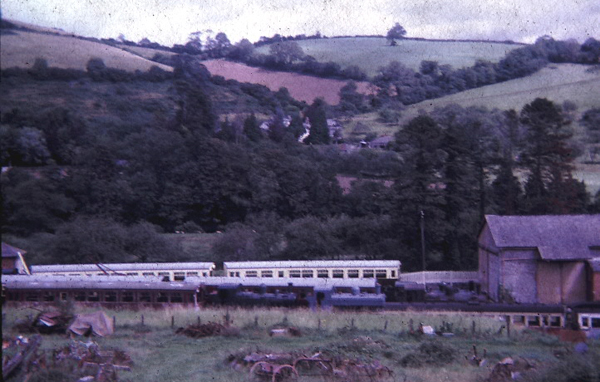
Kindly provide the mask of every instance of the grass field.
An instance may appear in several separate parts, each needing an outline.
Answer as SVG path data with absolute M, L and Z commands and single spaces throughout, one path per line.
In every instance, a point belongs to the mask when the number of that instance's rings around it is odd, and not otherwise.
M 416 116 L 419 110 L 430 111 L 437 107 L 441 107 L 451 104 L 458 104 L 464 107 L 473 106 L 484 106 L 490 109 L 496 108 L 505 110 L 512 109 L 520 111 L 524 105 L 531 102 L 536 98 L 546 98 L 559 105 L 568 100 L 573 102 L 577 105 L 580 112 L 595 107 L 600 107 L 600 71 L 589 71 L 590 66 L 571 64 L 553 64 L 529 76 L 462 92 L 432 100 L 428 100 L 408 107 L 403 114 L 403 120 Z
M 313 56 L 318 62 L 325 62 L 332 61 L 338 63 L 342 68 L 352 65 L 356 65 L 363 69 L 369 77 L 375 76 L 378 69 L 392 61 L 399 61 L 408 67 L 418 71 L 421 61 L 426 60 L 437 61 L 441 64 L 449 64 L 456 68 L 472 66 L 479 59 L 497 62 L 508 52 L 519 47 L 521 45 L 487 42 L 454 42 L 423 40 L 397 40 L 398 46 L 391 47 L 385 38 L 352 37 L 354 38 L 340 38 L 305 40 L 298 41 L 305 54 Z M 269 46 L 265 45 L 257 49 L 258 53 L 269 54 Z
M 286 87 L 292 96 L 296 99 L 311 103 L 316 97 L 321 97 L 329 104 L 333 105 L 339 103 L 339 91 L 346 83 L 346 81 L 320 78 L 293 73 L 272 71 L 224 60 L 209 60 L 203 62 L 212 75 L 217 75 L 222 76 L 227 79 L 233 79 L 240 82 L 248 82 L 263 85 L 274 91 L 278 90 L 282 87 Z M 358 82 L 358 91 L 365 93 L 369 92 L 369 84 L 364 82 Z
M 252 353 L 295 353 L 310 356 L 318 352 L 361 362 L 378 362 L 394 371 L 393 381 L 481 381 L 488 377 L 495 363 L 506 357 L 524 357 L 537 366 L 538 372 L 545 372 L 547 368 L 562 366 L 564 362 L 554 356 L 558 351 L 565 355 L 572 351 L 574 345 L 559 342 L 557 338 L 526 330 L 512 330 L 510 339 L 505 332 L 498 334 L 502 323 L 495 318 L 455 313 L 375 312 L 312 312 L 307 310 L 263 309 L 211 309 L 181 309 L 130 311 L 105 311 L 116 320 L 115 334 L 109 337 L 92 339 L 103 349 L 121 349 L 126 351 L 134 362 L 132 370 L 119 372 L 119 381 L 248 381 L 248 369 L 234 370 L 226 360 L 233 355 L 248 355 Z M 239 330 L 239 334 L 222 337 L 210 337 L 194 339 L 173 334 L 176 328 L 200 322 L 223 322 L 227 314 Z M 417 325 L 420 321 L 437 327 L 444 321 L 452 323 L 456 336 L 449 338 L 428 338 L 408 333 L 410 320 Z M 443 361 L 414 367 L 402 366 L 402 360 L 409 356 L 424 356 L 418 351 L 424 343 L 435 349 L 447 350 Z M 4 312 L 2 325 L 4 337 L 18 334 L 11 330 L 16 321 L 38 312 L 33 310 L 8 308 Z M 594 365 L 600 350 L 600 343 L 590 340 L 588 355 L 568 359 L 572 369 L 578 365 Z M 269 337 L 268 330 L 277 324 L 298 327 L 303 335 L 299 337 L 285 338 Z M 44 336 L 41 349 L 48 351 L 67 345 L 72 341 L 63 335 Z M 487 349 L 487 363 L 482 367 L 473 367 L 465 358 L 472 356 L 472 345 L 477 345 L 481 356 L 482 349 Z M 298 382 L 323 381 L 323 377 L 301 377 Z M 471 329 L 473 321 L 477 327 L 474 333 Z M 89 341 L 77 337 L 75 341 Z M 438 355 L 432 353 L 434 362 Z M 144 314 L 144 326 L 140 324 Z
M 157 66 L 167 71 L 172 71 L 171 67 L 154 62 L 118 48 L 103 44 L 62 35 L 43 34 L 34 32 L 14 31 L 14 35 L 3 33 L 0 37 L 0 43 L 2 47 L 0 51 L 0 65 L 2 69 L 13 67 L 21 67 L 28 68 L 32 66 L 36 58 L 43 58 L 47 60 L 49 67 L 70 68 L 85 70 L 87 62 L 94 57 L 102 58 L 106 66 L 129 71 L 146 71 L 152 66 Z

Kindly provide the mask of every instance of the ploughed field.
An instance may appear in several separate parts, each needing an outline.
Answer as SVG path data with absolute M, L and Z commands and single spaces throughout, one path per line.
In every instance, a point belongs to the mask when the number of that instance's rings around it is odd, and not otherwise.
M 258 84 L 268 87 L 271 91 L 276 91 L 283 87 L 287 88 L 291 96 L 296 99 L 310 103 L 317 97 L 321 97 L 329 104 L 333 105 L 339 103 L 339 94 L 340 90 L 346 83 L 346 81 L 321 78 L 289 72 L 282 72 L 263 69 L 225 60 L 209 60 L 203 62 L 212 75 L 222 76 L 226 79 L 232 79 L 241 82 L 246 82 Z M 366 94 L 370 92 L 370 84 L 363 82 L 358 82 L 358 91 Z

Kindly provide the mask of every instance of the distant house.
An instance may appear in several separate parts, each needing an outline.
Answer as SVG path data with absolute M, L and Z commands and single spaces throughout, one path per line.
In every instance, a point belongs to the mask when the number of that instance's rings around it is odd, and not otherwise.
M 486 215 L 485 224 L 479 235 L 479 275 L 482 291 L 495 301 L 512 301 L 521 303 L 569 304 L 600 300 L 600 215 L 528 216 L 504 216 Z
M 26 253 L 25 251 L 2 242 L 1 244 L 2 258 L 2 274 L 29 274 L 29 270 L 22 255 Z

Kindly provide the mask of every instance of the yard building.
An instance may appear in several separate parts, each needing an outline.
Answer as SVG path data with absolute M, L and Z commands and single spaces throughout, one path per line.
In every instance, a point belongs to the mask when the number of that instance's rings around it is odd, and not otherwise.
M 25 262 L 23 255 L 26 251 L 12 246 L 3 242 L 1 243 L 2 261 L 2 274 L 29 274 L 29 271 Z
M 487 215 L 479 236 L 479 275 L 482 289 L 493 301 L 552 304 L 572 304 L 590 301 L 600 301 L 600 215 L 525 216 L 503 216 Z

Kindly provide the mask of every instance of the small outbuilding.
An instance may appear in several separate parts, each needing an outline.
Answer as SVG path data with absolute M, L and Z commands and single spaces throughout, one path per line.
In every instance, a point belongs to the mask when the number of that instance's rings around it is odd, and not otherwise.
M 519 303 L 570 304 L 599 300 L 600 271 L 598 265 L 600 258 L 600 215 L 507 216 L 487 215 L 484 225 L 479 234 L 479 276 L 482 290 L 494 301 L 513 301 Z
M 27 252 L 23 250 L 12 246 L 6 243 L 2 242 L 1 244 L 2 260 L 2 274 L 29 274 L 29 270 L 26 264 L 23 255 Z

